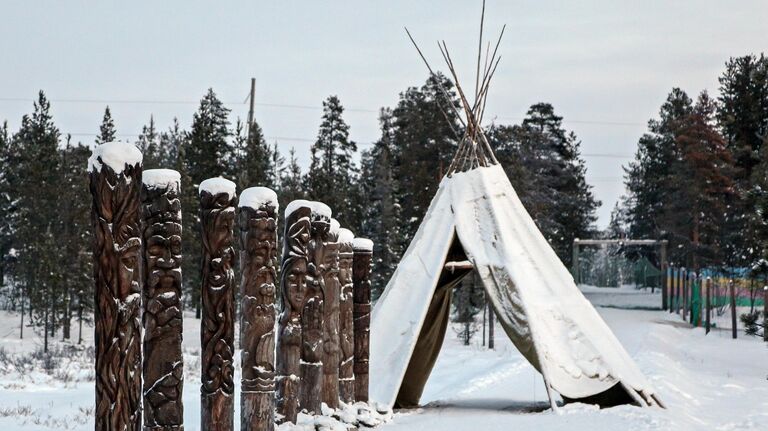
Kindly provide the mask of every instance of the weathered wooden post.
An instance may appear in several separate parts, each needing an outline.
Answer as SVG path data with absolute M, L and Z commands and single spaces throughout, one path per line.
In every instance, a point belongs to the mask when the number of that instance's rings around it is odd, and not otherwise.
M 696 272 L 690 272 L 688 276 L 689 280 L 689 288 L 688 311 L 689 323 L 696 327 L 696 298 L 698 294 L 697 288 L 697 276 Z
M 181 263 L 182 257 L 181 238 L 182 234 L 180 192 L 180 176 L 178 172 L 166 169 L 145 170 L 143 174 L 142 205 L 144 252 L 144 360 L 143 369 L 144 403 L 144 429 L 148 431 L 176 431 L 183 428 L 183 411 L 182 394 L 183 390 L 182 315 L 181 290 L 182 280 Z
M 369 358 L 371 298 L 371 291 L 370 274 L 373 246 L 373 242 L 364 238 L 354 238 L 353 243 L 353 267 L 354 313 L 354 334 L 355 352 L 354 363 L 355 385 L 355 401 L 368 402 L 369 376 Z
M 277 413 L 282 416 L 281 421 L 296 423 L 299 409 L 299 398 L 301 379 L 300 363 L 302 342 L 302 312 L 307 292 L 307 275 L 309 263 L 308 254 L 308 246 L 311 233 L 310 215 L 311 211 L 311 203 L 303 200 L 297 200 L 290 203 L 285 210 L 285 226 L 284 231 L 280 287 L 281 287 L 282 308 L 278 321 L 276 396 Z
M 320 202 L 311 202 L 312 211 L 310 216 L 311 226 L 311 235 L 308 248 L 309 254 L 309 265 L 307 277 L 307 292 L 302 313 L 301 383 L 300 398 L 300 407 L 311 414 L 319 414 L 321 410 L 323 381 L 323 374 L 325 313 L 324 309 L 325 273 L 330 269 L 326 265 L 326 239 L 330 229 L 331 211 L 328 206 Z
M 275 340 L 274 327 L 276 318 L 275 307 L 275 283 L 277 275 L 277 220 L 278 202 L 276 192 L 264 187 L 252 187 L 242 191 L 239 199 L 238 230 L 240 254 L 241 282 L 240 286 L 241 300 L 240 340 L 242 369 L 241 390 L 241 431 L 270 431 L 274 429 L 275 361 Z
M 324 282 L 323 301 L 324 324 L 323 331 L 323 354 L 322 358 L 323 366 L 322 401 L 331 408 L 339 408 L 339 366 L 341 357 L 340 344 L 340 304 L 341 286 L 339 278 L 339 244 L 338 239 L 340 227 L 339 222 L 335 219 L 331 219 L 329 229 L 323 240 L 323 264 L 324 268 L 323 275 Z
M 142 389 L 141 378 L 142 349 L 141 342 L 141 278 L 140 274 L 141 240 L 139 206 L 142 183 L 142 155 L 136 147 L 129 143 L 112 142 L 95 147 L 88 163 L 89 187 L 92 197 L 92 214 L 94 266 L 95 314 L 95 428 L 100 431 L 121 430 L 140 430 L 142 425 L 141 416 Z
M 706 316 L 705 323 L 706 327 L 705 332 L 707 335 L 710 331 L 711 325 L 711 293 L 713 281 L 712 281 L 711 277 L 707 277 L 706 282 Z
M 660 243 L 660 255 L 662 278 L 661 289 L 662 287 L 662 309 L 666 311 L 669 307 L 669 279 L 670 274 L 668 262 L 667 251 L 668 240 L 661 240 Z
M 681 278 L 682 284 L 682 302 L 681 315 L 684 322 L 686 319 L 688 308 L 688 301 L 689 279 L 689 273 L 687 269 L 683 269 L 682 280 Z
M 355 401 L 354 366 L 354 318 L 353 314 L 354 306 L 352 269 L 353 265 L 353 245 L 354 235 L 350 230 L 342 228 L 339 233 L 339 281 L 341 288 L 339 311 L 340 321 L 340 344 L 341 356 L 339 368 L 339 390 L 341 400 L 346 403 L 351 403 Z
M 212 178 L 204 181 L 199 185 L 200 214 L 203 248 L 202 271 L 202 288 L 201 355 L 202 372 L 201 399 L 201 430 L 206 431 L 213 430 L 224 431 L 233 430 L 234 402 L 233 360 L 234 344 L 234 270 L 233 229 L 235 222 L 236 187 L 234 183 L 223 178 Z
M 763 318 L 764 316 L 763 333 L 764 341 L 768 342 L 768 285 L 763 287 L 764 295 L 764 305 Z
M 735 291 L 735 287 L 734 280 L 730 278 L 729 283 L 730 295 L 731 309 L 732 331 L 732 338 L 735 339 L 737 338 L 737 313 L 736 308 L 737 304 Z

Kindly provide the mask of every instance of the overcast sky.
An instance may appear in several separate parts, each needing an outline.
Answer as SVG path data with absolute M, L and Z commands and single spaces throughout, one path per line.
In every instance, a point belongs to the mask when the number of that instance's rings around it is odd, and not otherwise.
M 106 103 L 111 106 L 121 140 L 133 140 L 152 113 L 159 127 L 165 129 L 175 116 L 188 128 L 197 103 L 207 88 L 212 87 L 237 117 L 245 118 L 250 77 L 257 78 L 256 116 L 270 142 L 277 140 L 283 152 L 295 147 L 304 164 L 319 123 L 321 101 L 330 94 L 337 94 L 344 104 L 352 138 L 364 147 L 378 137 L 377 109 L 394 105 L 402 90 L 425 81 L 427 73 L 402 28 L 408 26 L 434 66 L 443 66 L 434 40 L 444 39 L 460 69 L 460 78 L 468 82 L 473 79 L 480 1 L 244 1 L 240 2 L 176 1 L 87 2 L 71 1 L 4 1 L 0 9 L 0 116 L 16 129 L 23 114 L 30 112 L 37 89 L 44 89 L 52 101 L 55 120 L 61 129 L 83 142 L 93 143 Z M 519 122 L 533 102 L 550 102 L 580 139 L 588 168 L 587 178 L 602 203 L 599 226 L 606 225 L 612 207 L 624 190 L 621 167 L 632 157 L 636 142 L 672 87 L 679 86 L 693 96 L 704 88 L 716 95 L 718 78 L 728 57 L 760 52 L 768 47 L 768 2 L 762 1 L 512 1 L 488 0 L 485 34 L 494 36 L 503 24 L 509 26 L 500 50 L 502 58 L 489 99 L 486 120 L 501 123 Z

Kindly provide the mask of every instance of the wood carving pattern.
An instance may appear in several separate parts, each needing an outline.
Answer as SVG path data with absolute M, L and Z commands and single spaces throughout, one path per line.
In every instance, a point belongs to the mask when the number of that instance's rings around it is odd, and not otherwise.
M 354 342 L 353 293 L 353 281 L 352 277 L 353 255 L 352 242 L 342 242 L 339 248 L 339 268 L 338 277 L 341 288 L 339 309 L 340 331 L 340 346 L 341 356 L 339 368 L 339 385 L 340 399 L 347 404 L 355 401 L 354 374 Z
M 241 412 L 241 431 L 261 431 L 274 429 L 275 362 L 275 290 L 277 255 L 277 225 L 276 208 L 270 204 L 266 204 L 257 209 L 240 206 L 238 219 L 240 246 L 240 259 L 242 271 L 241 288 L 242 305 L 241 306 L 240 345 L 242 349 Z
M 324 333 L 324 307 L 326 247 L 324 245 L 330 226 L 330 219 L 321 213 L 313 211 L 311 215 L 311 236 L 308 249 L 309 255 L 309 261 L 307 277 L 307 293 L 302 313 L 301 383 L 300 402 L 302 409 L 310 413 L 320 414 L 321 410 L 323 379 Z
M 299 407 L 299 397 L 301 381 L 300 363 L 302 340 L 302 311 L 307 293 L 308 247 L 311 231 L 310 216 L 311 210 L 309 206 L 299 206 L 290 213 L 286 212 L 280 284 L 281 288 L 282 308 L 278 321 L 276 396 L 277 412 L 282 416 L 281 421 L 296 423 Z
M 141 342 L 141 283 L 140 270 L 141 238 L 139 223 L 139 207 L 142 171 L 141 162 L 127 166 L 118 174 L 98 157 L 99 164 L 91 168 L 89 174 L 89 187 L 93 198 L 92 211 L 95 295 L 95 401 L 95 430 L 141 430 L 141 363 L 142 359 Z
M 233 360 L 234 344 L 234 299 L 233 295 L 234 273 L 232 266 L 234 261 L 234 251 L 232 247 L 236 197 L 227 193 L 210 194 L 206 189 L 200 191 L 200 215 L 203 243 L 202 284 L 201 361 L 202 365 L 201 406 L 201 429 L 205 431 L 210 430 L 231 430 L 233 426 L 234 404 Z
M 145 246 L 144 257 L 144 366 L 144 430 L 156 430 L 175 431 L 183 429 L 183 406 L 182 402 L 183 380 L 181 289 L 182 276 L 181 269 L 182 252 L 181 247 L 181 206 L 179 198 L 179 183 L 152 185 L 144 184 L 142 191 L 143 233 Z
M 355 352 L 354 363 L 355 385 L 355 400 L 368 402 L 369 345 L 371 300 L 371 293 L 370 272 L 372 256 L 372 251 L 365 249 L 355 249 L 353 261 L 354 317 L 354 336 Z
M 339 279 L 339 254 L 338 231 L 329 230 L 323 239 L 323 267 L 322 272 L 324 281 L 323 304 L 324 309 L 323 346 L 323 368 L 322 401 L 332 408 L 339 408 L 339 367 L 341 358 L 340 343 L 340 305 L 341 285 Z

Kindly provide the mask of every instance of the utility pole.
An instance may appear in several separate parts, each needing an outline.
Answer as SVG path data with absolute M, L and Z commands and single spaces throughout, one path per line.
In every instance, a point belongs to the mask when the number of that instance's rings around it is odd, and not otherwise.
M 248 137 L 251 138 L 251 133 L 252 125 L 254 121 L 254 110 L 255 88 L 256 82 L 255 78 L 251 78 L 251 83 L 249 99 L 249 108 L 247 129 Z

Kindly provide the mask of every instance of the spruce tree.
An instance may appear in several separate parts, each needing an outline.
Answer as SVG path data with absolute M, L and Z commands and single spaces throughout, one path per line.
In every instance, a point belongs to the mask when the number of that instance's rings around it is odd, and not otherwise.
M 218 98 L 211 88 L 201 100 L 198 110 L 194 115 L 189 137 L 189 142 L 186 151 L 186 162 L 195 187 L 207 178 L 222 176 L 232 176 L 234 170 L 229 162 L 234 154 L 233 147 L 229 140 L 231 135 L 228 117 L 229 111 Z
M 306 198 L 306 194 L 304 189 L 302 172 L 297 160 L 296 155 L 295 148 L 291 148 L 289 152 L 289 159 L 287 167 L 280 177 L 280 187 L 278 188 L 281 208 L 285 208 L 287 204 L 294 200 Z
M 455 109 L 459 109 L 460 103 L 453 89 L 453 83 L 440 73 L 428 78 L 425 84 L 420 87 L 412 87 L 400 94 L 398 104 L 392 111 L 391 127 L 392 131 L 392 153 L 393 175 L 402 186 L 398 194 L 398 203 L 402 211 L 403 243 L 408 244 L 415 233 L 435 194 L 440 180 L 450 164 L 458 144 L 462 131 Z
M 349 139 L 349 127 L 343 119 L 343 107 L 337 96 L 330 96 L 323 103 L 323 114 L 317 138 L 311 148 L 311 163 L 306 177 L 307 193 L 313 199 L 324 202 L 332 208 L 335 218 L 339 220 L 343 226 L 354 226 L 358 223 L 354 214 L 353 199 L 354 183 L 356 179 L 357 169 L 353 160 L 357 147 L 355 143 Z
M 273 178 L 273 159 L 272 150 L 264 138 L 261 127 L 255 122 L 248 128 L 248 132 L 244 135 L 242 124 L 238 118 L 235 129 L 234 152 L 236 167 L 235 175 L 239 190 L 254 186 L 262 186 L 275 188 L 276 184 Z
M 399 262 L 403 251 L 403 238 L 401 213 L 398 201 L 398 183 L 395 177 L 392 154 L 394 142 L 394 132 L 392 122 L 392 112 L 388 109 L 382 109 L 380 116 L 381 138 L 374 143 L 373 149 L 363 152 L 361 159 L 361 172 L 358 184 L 358 200 L 357 207 L 361 210 L 360 225 L 356 227 L 359 236 L 367 237 L 374 240 L 373 268 L 371 276 L 372 294 L 374 299 L 378 298 Z
M 13 142 L 9 133 L 7 122 L 4 122 L 0 130 L 0 166 L 4 167 L 0 171 L 0 292 L 4 291 L 6 275 L 10 275 L 8 269 L 11 263 L 11 250 L 13 246 L 16 219 L 15 200 L 15 192 L 12 187 L 15 178 L 18 178 L 17 165 L 18 154 L 15 154 Z M 11 298 L 12 304 L 16 305 L 17 299 L 13 296 L 17 292 L 13 292 Z
M 716 129 L 714 122 L 714 104 L 705 91 L 701 93 L 692 109 L 690 114 L 682 118 L 675 131 L 675 139 L 676 151 L 679 155 L 673 165 L 672 181 L 666 184 L 665 210 L 659 222 L 670 235 L 673 250 L 684 263 L 696 270 L 706 265 L 718 264 L 722 262 L 722 252 L 720 241 L 720 232 L 727 209 L 727 199 L 733 190 L 733 161 L 723 138 Z
M 57 269 L 59 248 L 55 236 L 61 210 L 52 202 L 57 202 L 60 192 L 60 163 L 58 150 L 60 134 L 54 123 L 50 110 L 50 104 L 41 90 L 34 106 L 34 113 L 23 116 L 20 130 L 13 136 L 14 144 L 18 149 L 18 167 L 20 174 L 12 188 L 17 194 L 18 225 L 17 234 L 18 257 L 17 273 L 34 312 L 33 316 L 38 324 L 43 324 L 46 350 L 49 331 L 53 330 L 55 321 L 52 310 L 54 304 L 61 300 L 61 285 L 62 275 Z
M 143 157 L 143 169 L 149 169 L 164 168 L 168 166 L 168 156 L 160 144 L 159 137 L 155 124 L 153 116 L 150 116 L 150 120 L 148 125 L 143 126 L 142 130 L 137 140 L 136 145 L 142 153 Z
M 98 145 L 106 143 L 116 141 L 116 130 L 109 106 L 106 106 L 101 125 L 99 129 L 99 133 L 96 138 L 96 144 Z

